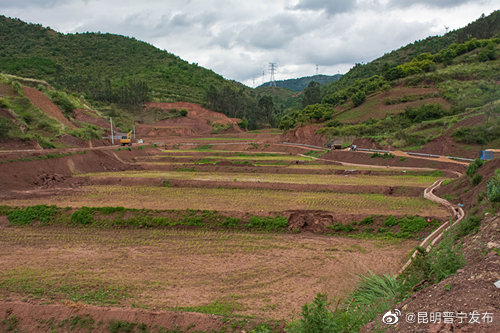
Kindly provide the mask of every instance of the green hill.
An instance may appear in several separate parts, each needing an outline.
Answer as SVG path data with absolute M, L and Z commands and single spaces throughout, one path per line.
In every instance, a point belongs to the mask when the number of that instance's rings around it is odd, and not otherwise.
M 477 20 L 469 24 L 465 27 L 451 31 L 443 36 L 431 36 L 422 40 L 416 41 L 398 49 L 385 54 L 381 57 L 374 60 L 367 64 L 357 64 L 337 82 L 333 82 L 324 86 L 323 88 L 326 94 L 336 91 L 350 85 L 357 79 L 365 79 L 375 75 L 381 75 L 389 71 L 395 67 L 411 60 L 420 54 L 426 52 L 433 53 L 437 53 L 453 44 L 460 44 L 473 38 L 480 39 L 488 39 L 500 34 L 500 9 L 487 16 L 482 16 Z
M 500 89 L 498 83 L 500 79 L 500 37 L 492 37 L 500 31 L 499 10 L 463 28 L 442 37 L 434 37 L 409 45 L 366 65 L 357 65 L 339 81 L 327 85 L 320 104 L 309 105 L 301 110 L 289 113 L 282 118 L 280 125 L 282 129 L 294 129 L 312 123 L 323 123 L 317 133 L 326 141 L 342 138 L 350 142 L 356 138 L 370 138 L 381 146 L 420 151 L 448 154 L 452 152 L 459 155 L 476 156 L 478 150 L 485 147 L 500 148 Z M 390 64 L 387 60 L 403 54 L 407 57 L 399 56 L 397 63 Z M 474 36 L 484 36 L 489 38 L 479 40 Z
M 341 74 L 331 75 L 316 75 L 307 77 L 303 77 L 294 79 L 281 80 L 275 81 L 276 87 L 281 88 L 287 89 L 295 92 L 299 92 L 304 90 L 310 82 L 314 81 L 323 84 L 334 81 L 338 81 L 342 76 Z M 271 82 L 266 82 L 257 88 L 266 87 L 272 87 Z
M 136 117 L 130 109 L 136 109 L 146 101 L 157 101 L 168 102 L 183 101 L 201 104 L 232 117 L 249 119 L 250 127 L 256 127 L 264 125 L 260 119 L 266 119 L 258 105 L 258 96 L 249 88 L 239 83 L 227 80 L 210 70 L 187 62 L 172 54 L 135 39 L 117 35 L 96 33 L 70 34 L 63 34 L 37 24 L 28 24 L 20 20 L 0 16 L 0 72 L 45 80 L 56 88 L 71 93 L 81 94 L 101 107 L 104 113 L 127 114 L 130 119 Z

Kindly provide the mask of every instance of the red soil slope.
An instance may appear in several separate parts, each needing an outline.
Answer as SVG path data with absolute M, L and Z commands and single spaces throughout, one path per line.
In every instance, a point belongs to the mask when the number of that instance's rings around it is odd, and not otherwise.
M 24 93 L 30 100 L 35 106 L 39 108 L 50 117 L 54 118 L 65 125 L 71 128 L 77 127 L 69 121 L 69 120 L 65 118 L 60 109 L 47 97 L 41 92 L 34 88 L 23 86 Z
M 91 110 L 75 109 L 74 113 L 75 115 L 75 120 L 78 122 L 85 122 L 107 130 L 109 130 L 110 126 L 109 119 L 107 120 L 98 115 L 96 112 Z
M 322 125 L 316 124 L 309 124 L 311 125 L 300 126 L 285 133 L 282 137 L 282 141 L 286 142 L 295 143 L 309 144 L 310 145 L 325 146 L 326 142 L 325 136 L 323 135 L 316 134 L 316 131 L 322 127 Z
M 238 133 L 242 131 L 237 124 L 237 119 L 229 118 L 224 114 L 208 110 L 196 104 L 182 102 L 172 103 L 152 103 L 146 103 L 146 109 L 151 108 L 157 108 L 165 110 L 176 109 L 185 109 L 189 112 L 186 117 L 173 118 L 160 121 L 155 124 L 142 124 L 136 127 L 137 137 L 155 137 L 178 136 L 193 136 L 210 134 L 212 130 L 211 123 L 230 124 L 234 125 L 232 129 L 228 129 L 225 133 L 235 132 Z

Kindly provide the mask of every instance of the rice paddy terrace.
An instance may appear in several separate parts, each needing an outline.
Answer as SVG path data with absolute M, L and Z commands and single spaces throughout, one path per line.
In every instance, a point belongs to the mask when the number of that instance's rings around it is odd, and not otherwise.
M 78 302 L 123 309 L 140 308 L 150 310 L 196 312 L 263 319 L 287 319 L 319 291 L 338 297 L 345 295 L 356 285 L 358 273 L 396 273 L 418 242 L 448 218 L 449 214 L 444 208 L 423 198 L 423 191 L 435 181 L 450 176 L 446 171 L 345 165 L 313 158 L 317 153 L 283 146 L 237 143 L 230 145 L 201 143 L 171 147 L 118 149 L 110 150 L 126 166 L 114 170 L 85 172 L 76 167 L 71 178 L 72 186 L 41 188 L 1 200 L 5 223 L 0 234 L 0 266 L 9 268 L 0 272 L 0 300 L 29 298 L 38 303 Z

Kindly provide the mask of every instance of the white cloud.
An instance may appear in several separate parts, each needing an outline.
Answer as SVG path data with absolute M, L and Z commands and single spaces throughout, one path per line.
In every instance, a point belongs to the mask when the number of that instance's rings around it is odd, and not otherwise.
M 237 80 L 250 85 L 261 83 L 263 70 L 268 80 L 267 66 L 269 62 L 277 62 L 279 66 L 276 78 L 281 79 L 313 75 L 317 63 L 322 74 L 334 74 L 347 71 L 354 63 L 370 61 L 394 49 L 430 35 L 443 34 L 445 25 L 454 30 L 476 19 L 483 13 L 488 14 L 497 9 L 493 0 L 323 0 L 256 0 L 252 1 L 222 0 L 203 1 L 199 0 L 145 0 L 141 1 L 131 0 L 0 0 L 0 6 L 2 14 L 34 23 L 39 23 L 65 33 L 92 31 L 110 32 L 135 37 L 175 54 L 186 60 L 211 69 L 227 78 Z

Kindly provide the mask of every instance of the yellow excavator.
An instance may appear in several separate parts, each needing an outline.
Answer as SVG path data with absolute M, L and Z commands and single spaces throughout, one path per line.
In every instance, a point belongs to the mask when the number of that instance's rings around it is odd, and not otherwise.
M 132 142 L 133 130 L 132 130 L 125 135 L 127 136 L 122 136 L 120 140 L 121 145 L 123 146 L 128 145 L 128 146 L 132 146 Z

